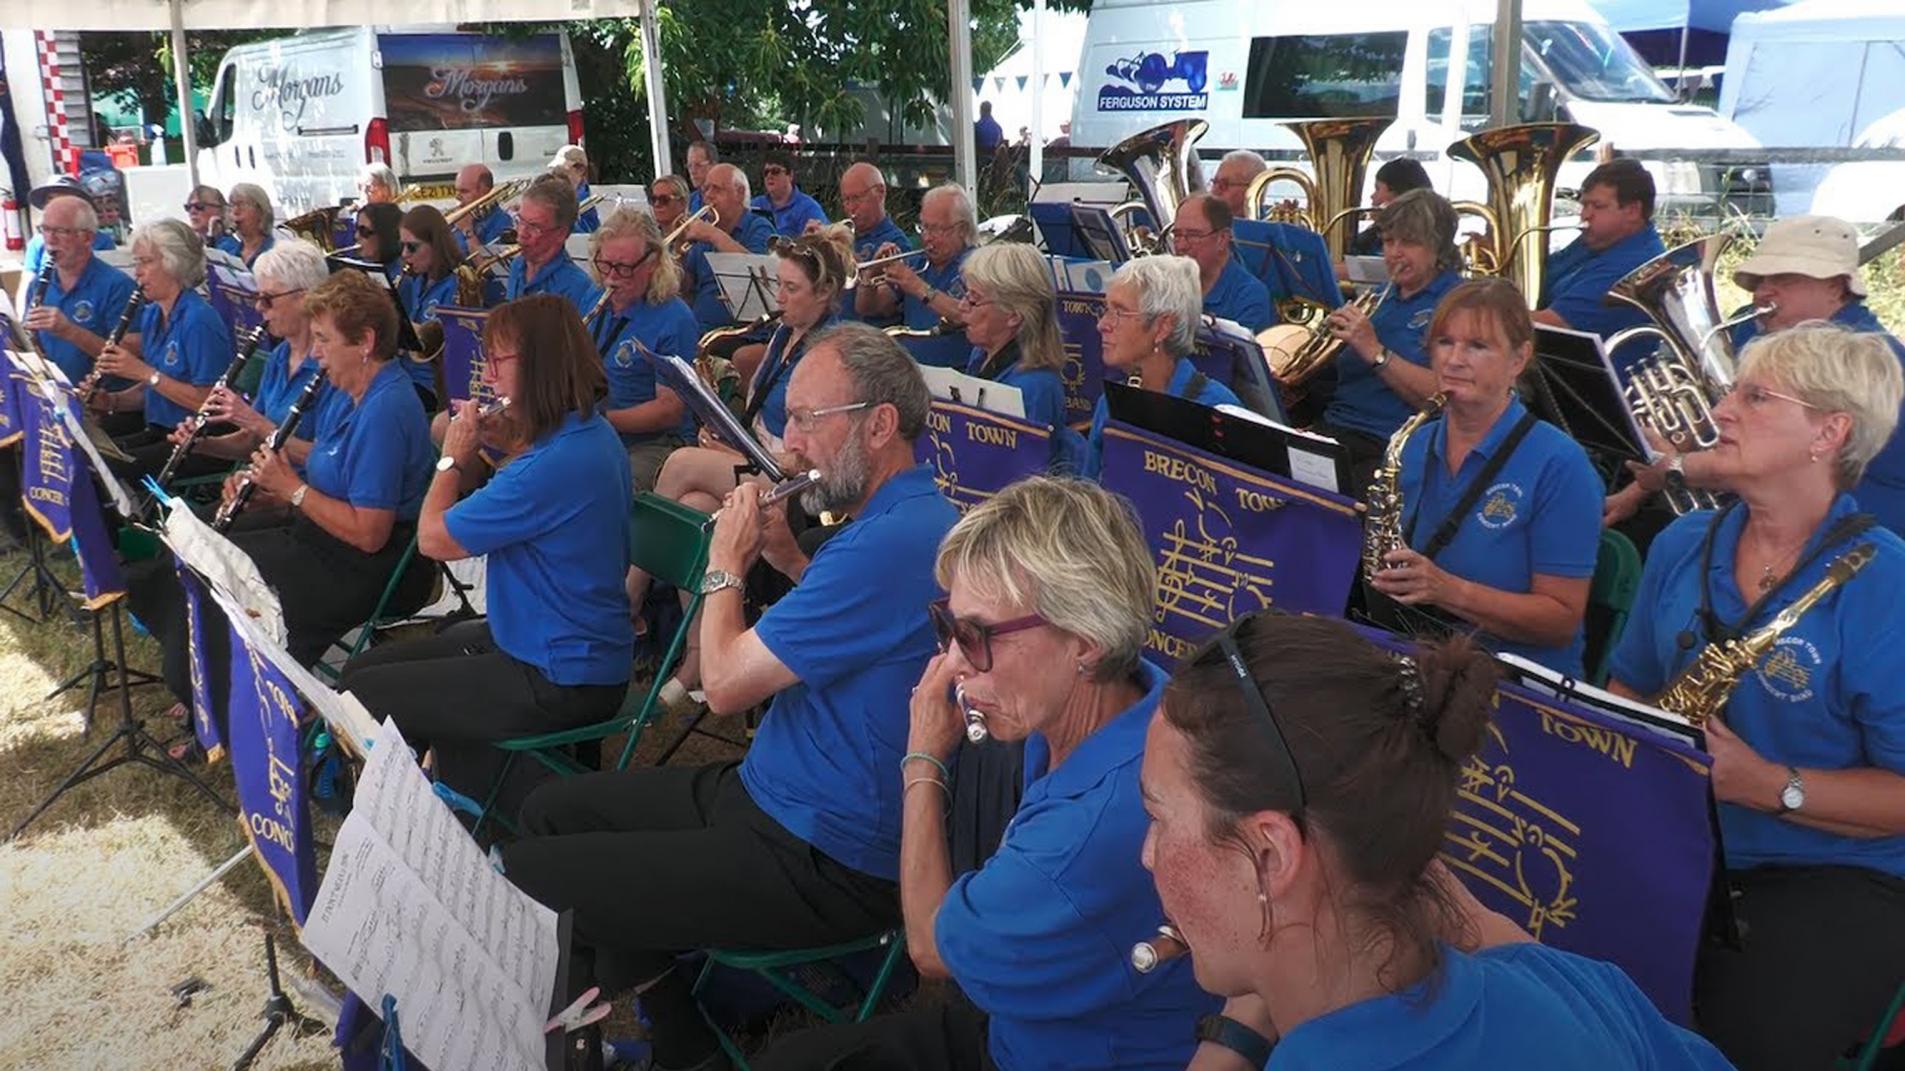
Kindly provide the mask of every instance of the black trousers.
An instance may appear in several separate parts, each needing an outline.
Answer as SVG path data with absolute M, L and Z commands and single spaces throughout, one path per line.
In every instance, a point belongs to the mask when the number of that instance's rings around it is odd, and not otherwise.
M 740 780 L 738 763 L 691 768 L 659 767 L 549 781 L 535 792 L 522 810 L 525 839 L 503 849 L 505 872 L 515 884 L 553 909 L 575 909 L 576 935 L 594 951 L 595 982 L 612 991 L 639 984 L 658 1064 L 665 1067 L 692 1066 L 717 1046 L 690 995 L 692 978 L 676 966 L 676 953 L 703 948 L 799 949 L 853 940 L 896 926 L 901 920 L 896 883 L 848 868 L 793 835 L 753 803 Z
M 1875 871 L 1851 867 L 1763 868 L 1728 873 L 1743 934 L 1739 950 L 1712 944 L 1703 950 L 1696 969 L 1695 1015 L 1701 1029 L 1741 1071 L 1819 1071 L 1833 1067 L 1837 1055 L 1869 1038 L 1905 975 L 1905 881 Z
M 610 718 L 627 692 L 627 684 L 563 686 L 552 682 L 537 668 L 498 649 L 486 619 L 455 624 L 437 635 L 378 646 L 362 652 L 346 665 L 340 687 L 353 693 L 375 718 L 393 717 L 414 749 L 435 748 L 438 778 L 456 790 L 481 800 L 501 771 L 504 757 L 489 744 L 498 740 L 582 726 Z M 515 792 L 524 794 L 545 769 L 533 760 L 517 764 L 523 773 Z
M 768 1052 L 751 1062 L 756 1071 L 996 1071 L 988 1049 L 988 1017 L 961 995 L 953 994 L 948 1000 L 914 1007 L 906 1011 L 874 1018 L 864 1023 L 823 1026 L 798 1032 L 774 1044 Z

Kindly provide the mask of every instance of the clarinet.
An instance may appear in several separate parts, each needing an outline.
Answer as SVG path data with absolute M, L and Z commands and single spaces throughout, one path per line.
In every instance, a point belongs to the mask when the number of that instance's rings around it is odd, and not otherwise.
M 156 477 L 157 485 L 165 487 L 202 436 L 210 421 L 209 410 L 211 396 L 234 380 L 254 356 L 266 337 L 266 328 L 262 324 L 242 337 L 233 361 L 214 384 L 206 400 L 188 420 L 188 436 L 174 450 Z
M 52 283 L 56 269 L 56 264 L 49 253 L 36 277 L 27 296 L 25 311 L 29 312 L 44 303 L 46 294 Z
M 307 408 L 326 382 L 326 373 L 320 368 L 315 376 L 302 389 L 283 419 L 265 442 L 265 449 L 272 452 L 280 450 L 295 431 Z M 227 531 L 240 512 L 244 509 L 255 489 L 255 480 L 249 469 L 241 479 L 231 498 L 220 507 L 213 519 L 212 528 L 221 533 Z
M 107 337 L 104 345 L 111 347 L 120 345 L 147 299 L 142 287 L 137 287 L 129 297 L 122 316 Z M 87 374 L 76 388 L 78 399 L 83 405 L 90 402 L 99 387 L 102 372 L 96 367 Z

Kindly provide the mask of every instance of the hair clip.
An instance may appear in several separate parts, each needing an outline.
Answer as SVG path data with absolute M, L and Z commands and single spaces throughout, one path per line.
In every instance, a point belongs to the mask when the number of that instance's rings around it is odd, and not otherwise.
M 1416 661 L 1412 656 L 1399 654 L 1394 656 L 1399 670 L 1399 684 L 1404 696 L 1406 712 L 1409 716 L 1419 719 L 1423 716 L 1423 689 L 1419 668 Z

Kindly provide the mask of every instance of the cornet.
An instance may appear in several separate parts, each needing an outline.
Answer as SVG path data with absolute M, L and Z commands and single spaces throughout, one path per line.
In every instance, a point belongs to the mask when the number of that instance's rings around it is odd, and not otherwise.
M 969 742 L 976 744 L 986 741 L 990 736 L 984 713 L 973 706 L 968 699 L 962 683 L 955 684 L 954 696 L 964 718 L 966 735 Z
M 884 272 L 874 272 L 869 275 L 869 270 L 889 264 L 902 262 L 913 258 L 927 256 L 927 251 L 922 248 L 904 251 L 854 264 L 848 274 L 846 285 L 849 289 L 863 285 L 872 286 L 884 282 Z
M 702 208 L 679 222 L 667 235 L 663 240 L 663 246 L 668 249 L 678 258 L 685 256 L 692 245 L 692 241 L 683 237 L 691 225 L 697 221 L 716 222 L 719 216 L 712 205 L 704 204 Z

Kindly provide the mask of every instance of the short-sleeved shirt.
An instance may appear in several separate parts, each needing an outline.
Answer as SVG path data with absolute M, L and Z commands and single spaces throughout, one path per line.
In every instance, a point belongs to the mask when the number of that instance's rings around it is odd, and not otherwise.
M 307 461 L 306 477 L 311 486 L 327 496 L 343 499 L 358 508 L 393 510 L 401 522 L 416 519 L 436 458 L 423 408 L 403 369 L 392 360 L 379 369 L 361 398 L 352 405 L 347 393 L 329 406 Z
M 800 682 L 776 694 L 740 771 L 751 800 L 790 832 L 841 864 L 875 877 L 897 880 L 902 797 L 898 766 L 908 738 L 910 692 L 936 647 L 925 607 L 941 593 L 932 573 L 938 546 L 957 519 L 957 510 L 938 491 L 929 465 L 897 473 L 876 489 L 861 514 L 819 549 L 794 589 L 768 609 L 754 629 L 759 640 Z
M 1378 370 L 1345 347 L 1334 362 L 1338 382 L 1323 419 L 1330 425 L 1387 440 L 1416 410 L 1384 383 Z M 1394 289 L 1369 318 L 1379 341 L 1390 353 L 1392 358 L 1427 368 L 1431 363 L 1426 337 L 1434 311 L 1443 296 L 1462 280 L 1458 272 L 1443 272 L 1409 298 Z
M 499 209 L 492 209 L 474 224 L 479 244 L 487 245 L 496 241 L 511 229 L 512 223 L 508 213 Z M 469 238 L 461 227 L 454 227 L 452 232 L 458 246 L 464 253 L 468 253 L 470 248 Z
M 878 258 L 880 247 L 890 243 L 903 252 L 914 249 L 914 243 L 888 216 L 882 215 L 878 223 L 865 232 L 856 231 L 852 243 L 856 262 L 865 262 Z M 862 317 L 854 310 L 854 293 L 846 290 L 843 294 L 842 317 L 885 327 L 901 322 L 901 314 L 875 317 Z
M 139 313 L 138 329 L 144 361 L 164 376 L 199 386 L 211 386 L 231 362 L 235 345 L 223 319 L 199 293 L 188 289 L 180 292 L 168 317 L 164 316 L 158 302 L 148 302 Z M 145 391 L 145 418 L 148 424 L 172 427 L 193 413 L 150 388 Z
M 1857 575 L 1809 609 L 1733 689 L 1723 713 L 1728 728 L 1768 761 L 1809 769 L 1877 767 L 1905 775 L 1905 694 L 1897 685 L 1905 666 L 1905 622 L 1896 609 L 1900 591 L 1905 591 L 1905 541 L 1887 528 L 1873 527 L 1828 549 L 1791 577 L 1751 621 L 1741 622 L 1750 602 L 1734 581 L 1734 559 L 1747 511 L 1742 505 L 1721 514 L 1705 511 L 1682 516 L 1660 533 L 1650 547 L 1634 607 L 1611 660 L 1611 676 L 1646 696 L 1658 694 L 1691 662 L 1706 642 L 1699 618 L 1703 579 L 1721 625 L 1755 631 L 1824 577 L 1830 564 L 1858 543 L 1871 543 L 1877 554 Z M 1905 878 L 1905 836 L 1856 838 L 1810 828 L 1755 810 L 1722 801 L 1717 808 L 1728 867 L 1836 865 L 1865 867 Z M 1852 495 L 1841 494 L 1798 558 L 1805 561 L 1832 527 L 1859 509 Z M 1713 537 L 1711 565 L 1703 571 L 1703 551 L 1710 530 Z
M 1905 437 L 1896 431 L 1868 465 L 1861 481 L 1852 491 L 1861 509 L 1874 515 L 1878 522 L 1905 536 Z M 1845 303 L 1830 321 L 1854 331 L 1881 334 L 1901 363 L 1905 365 L 1905 344 L 1889 333 L 1869 307 L 1862 300 Z M 1735 328 L 1733 334 L 1737 350 L 1759 334 L 1759 322 L 1755 318 Z M 1905 405 L 1901 405 L 1901 424 L 1905 424 Z
M 722 299 L 719 281 L 706 258 L 709 253 L 716 251 L 710 242 L 695 242 L 682 260 L 684 271 L 693 284 L 684 286 L 684 293 L 693 291 L 692 307 L 700 327 L 704 331 L 733 322 L 733 316 Z M 774 234 L 773 226 L 767 219 L 751 212 L 745 212 L 731 235 L 749 253 L 764 254 Z
M 1447 546 L 1434 558 L 1437 565 L 1453 575 L 1510 593 L 1529 593 L 1536 574 L 1570 578 L 1591 578 L 1597 559 L 1604 486 L 1580 445 L 1557 428 L 1538 420 L 1478 497 Z M 1404 507 L 1403 528 L 1412 549 L 1422 550 L 1506 441 L 1527 410 L 1517 396 L 1452 475 L 1446 464 L 1446 421 L 1437 419 L 1414 434 L 1403 451 L 1400 487 Z M 1492 650 L 1520 655 L 1561 673 L 1578 676 L 1582 673 L 1583 634 L 1578 625 L 1569 644 L 1547 648 L 1485 635 L 1480 640 Z
M 422 275 L 404 275 L 398 285 L 398 293 L 406 314 L 412 322 L 419 323 L 437 318 L 436 309 L 441 305 L 457 305 L 457 279 L 455 273 L 447 273 L 433 281 Z
M 673 356 L 692 361 L 696 351 L 699 335 L 692 311 L 677 297 L 658 304 L 638 303 L 621 312 L 609 309 L 594 326 L 598 350 L 603 356 L 609 391 L 607 409 L 623 410 L 655 400 L 657 390 L 656 369 L 651 359 L 640 351 L 643 346 L 657 356 Z M 673 431 L 684 438 L 693 438 L 695 424 L 692 414 L 684 407 L 682 421 Z M 641 433 L 623 433 L 620 439 L 628 445 L 651 441 L 667 432 L 658 431 Z
M 487 615 L 497 646 L 513 658 L 536 667 L 551 682 L 562 686 L 623 684 L 630 678 L 634 639 L 626 589 L 631 483 L 627 453 L 605 417 L 569 414 L 556 429 L 499 468 L 485 485 L 446 511 L 448 533 L 470 554 L 487 556 Z
M 592 206 L 579 211 L 572 228 L 573 233 L 584 234 L 596 232 L 600 227 L 600 218 L 596 207 Z M 576 192 L 578 206 L 590 197 L 591 193 L 587 182 L 583 182 L 578 185 Z
M 221 251 L 240 258 L 247 268 L 251 267 L 259 256 L 273 248 L 276 243 L 275 234 L 268 232 L 257 252 L 246 258 L 243 253 L 243 239 L 235 233 L 229 233 L 222 235 L 214 241 L 213 247 Z
M 254 410 L 275 425 L 282 423 L 297 398 L 319 371 L 319 365 L 314 355 L 307 355 L 294 373 L 290 369 L 290 342 L 281 340 L 267 355 L 253 404 Z M 348 397 L 327 382 L 319 391 L 293 433 L 294 437 L 310 442 L 320 438 L 324 423 L 341 415 L 336 403 L 341 399 L 345 410 L 350 404 Z
M 1358 1002 L 1296 1025 L 1277 1043 L 1265 1071 L 1335 1071 L 1346 1068 L 1468 1071 L 1485 1068 L 1541 1068 L 1553 1071 L 1609 1071 L 1616 1068 L 1655 1071 L 1730 1071 L 1731 1065 L 1708 1041 L 1667 1021 L 1619 967 L 1530 942 L 1494 946 L 1472 955 L 1444 947 L 1438 976 L 1399 992 Z
M 93 255 L 70 290 L 64 289 L 58 271 L 54 271 L 37 299 L 46 307 L 59 309 L 74 324 L 104 338 L 116 325 L 135 286 L 133 278 Z M 35 339 L 42 352 L 60 368 L 70 381 L 76 383 L 91 370 L 95 359 L 75 344 L 59 339 L 50 331 L 35 332 Z
M 1223 404 L 1241 405 L 1235 394 L 1224 384 L 1205 376 L 1201 390 L 1194 397 L 1190 395 L 1191 386 L 1199 377 L 1197 370 L 1189 358 L 1180 358 L 1167 385 L 1167 393 L 1172 396 L 1187 399 L 1212 408 Z M 1095 406 L 1086 445 L 1086 455 L 1079 475 L 1087 479 L 1097 479 L 1101 471 L 1104 431 L 1108 418 L 1108 397 L 1101 394 Z
M 786 326 L 777 327 L 769 340 L 766 351 L 749 388 L 749 407 L 771 435 L 778 439 L 784 436 L 786 420 L 786 393 L 793 374 L 793 368 L 799 361 L 814 338 L 834 323 L 830 318 L 805 331 L 790 352 L 787 345 L 792 333 Z
M 751 210 L 768 218 L 775 232 L 784 237 L 800 237 L 804 232 L 808 222 L 828 223 L 828 217 L 818 201 L 796 187 L 785 205 L 775 206 L 767 194 L 762 194 L 753 198 L 750 204 Z
M 578 309 L 578 315 L 587 316 L 601 294 L 595 283 L 565 252 L 559 250 L 554 258 L 530 277 L 527 264 L 521 257 L 515 258 L 511 264 L 505 290 L 506 301 L 543 293 L 555 293 L 569 300 Z
M 1026 739 L 1024 794 L 998 849 L 980 868 L 956 879 L 933 920 L 938 953 L 963 993 L 988 1015 L 988 1047 L 1001 1071 L 1120 1068 L 1180 1071 L 1193 1055 L 1196 1019 L 1219 1008 L 1220 1001 L 1199 989 L 1187 957 L 1142 975 L 1128 963 L 1132 934 L 1147 934 L 1165 917 L 1151 877 L 1139 861 L 1149 822 L 1138 786 L 1146 729 L 1168 678 L 1159 668 L 1140 663 L 1141 699 L 1081 741 L 1060 766 L 1049 769 L 1049 744 L 1037 733 Z
M 963 366 L 970 353 L 971 345 L 963 329 L 932 339 L 909 340 L 903 343 L 920 364 L 956 368 Z M 972 248 L 965 247 L 943 265 L 923 264 L 916 272 L 924 283 L 956 302 L 964 298 L 966 288 L 962 273 L 963 265 Z M 941 322 L 941 316 L 924 301 L 914 295 L 902 293 L 901 298 L 902 319 L 906 327 L 917 330 L 931 329 Z
M 1236 256 L 1229 256 L 1216 282 L 1203 298 L 1202 309 L 1205 314 L 1239 323 L 1254 334 L 1276 322 L 1266 286 L 1248 271 Z
M 1064 401 L 1063 382 L 1057 371 L 1052 369 L 1027 369 L 1023 367 L 1016 342 L 1011 342 L 998 356 L 998 360 L 989 361 L 987 353 L 976 347 L 971 350 L 966 370 L 968 374 L 990 379 L 1001 384 L 1018 388 L 1021 392 L 1025 418 L 1028 422 L 1055 428 L 1063 425 Z M 996 369 L 989 377 L 985 372 L 990 363 Z
M 1599 335 L 1604 341 L 1620 330 L 1650 322 L 1645 313 L 1625 302 L 1609 300 L 1608 293 L 1616 283 L 1647 261 L 1665 252 L 1665 246 L 1652 224 L 1599 252 L 1589 249 L 1581 238 L 1549 256 L 1546 269 L 1546 298 L 1540 307 L 1557 313 L 1572 329 Z M 1624 377 L 1630 365 L 1652 353 L 1653 343 L 1636 339 L 1609 356 Z

